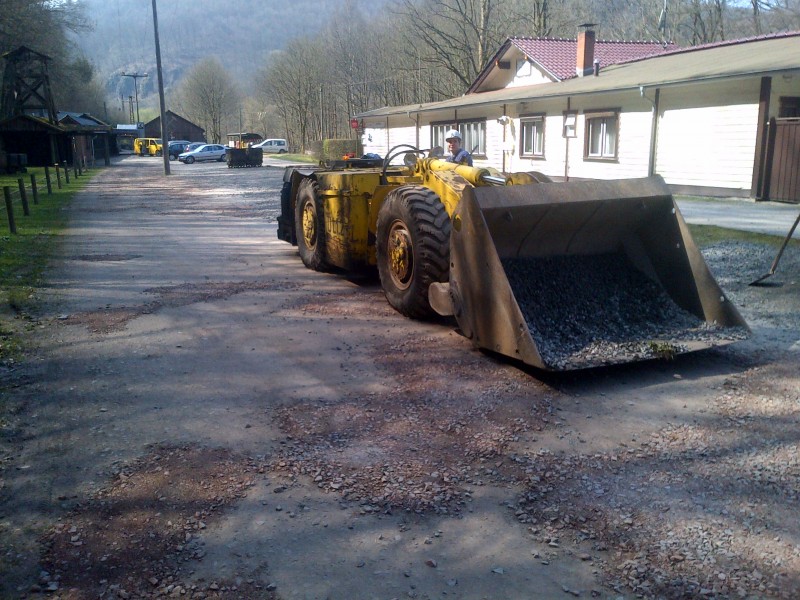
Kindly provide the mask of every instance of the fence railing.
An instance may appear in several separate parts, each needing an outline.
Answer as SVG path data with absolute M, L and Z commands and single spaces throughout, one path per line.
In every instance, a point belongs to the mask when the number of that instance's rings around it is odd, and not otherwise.
M 29 185 L 26 185 L 26 177 L 20 175 L 17 179 L 17 186 L 3 185 L 3 194 L 10 234 L 17 234 L 14 205 L 17 200 L 22 207 L 22 216 L 31 216 L 31 208 L 28 198 L 29 189 L 33 205 L 39 205 L 39 191 L 35 173 L 29 173 Z M 57 189 L 62 189 L 66 185 L 70 185 L 70 170 L 76 180 L 89 169 L 79 163 L 70 166 L 66 164 L 61 165 L 45 166 L 44 171 L 47 195 L 53 195 L 53 179 L 50 170 L 54 171 Z M 62 185 L 62 176 L 65 183 Z

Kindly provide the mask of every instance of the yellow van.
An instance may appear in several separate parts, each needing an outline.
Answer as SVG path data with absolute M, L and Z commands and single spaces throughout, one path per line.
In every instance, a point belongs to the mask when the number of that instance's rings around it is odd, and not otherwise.
M 133 149 L 135 155 L 142 156 L 161 156 L 163 151 L 162 139 L 158 138 L 135 138 Z

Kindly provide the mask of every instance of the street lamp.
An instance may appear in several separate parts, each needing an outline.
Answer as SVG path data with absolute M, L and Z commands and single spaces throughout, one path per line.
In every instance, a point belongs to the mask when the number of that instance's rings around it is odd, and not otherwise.
M 133 78 L 134 82 L 135 93 L 136 115 L 136 124 L 138 128 L 140 121 L 139 113 L 138 94 L 138 87 L 137 82 L 139 78 L 149 77 L 147 73 L 143 74 L 137 72 L 132 74 L 124 73 L 121 76 Z

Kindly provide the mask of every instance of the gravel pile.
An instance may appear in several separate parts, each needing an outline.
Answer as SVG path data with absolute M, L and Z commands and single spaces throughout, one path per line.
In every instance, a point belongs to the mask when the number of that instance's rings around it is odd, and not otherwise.
M 737 328 L 721 328 L 707 323 L 677 306 L 662 287 L 639 271 L 623 253 L 588 256 L 565 256 L 534 259 L 510 259 L 502 262 L 516 299 L 544 361 L 553 368 L 561 370 L 590 367 L 658 357 L 668 357 L 687 351 L 687 341 L 718 342 L 745 339 L 747 331 Z

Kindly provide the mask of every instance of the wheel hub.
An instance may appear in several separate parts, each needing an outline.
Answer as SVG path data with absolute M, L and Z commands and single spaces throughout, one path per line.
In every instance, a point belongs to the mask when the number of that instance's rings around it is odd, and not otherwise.
M 308 248 L 312 248 L 315 246 L 317 237 L 316 224 L 316 212 L 313 204 L 309 202 L 303 207 L 302 226 L 303 235 L 305 243 Z
M 414 265 L 413 260 L 413 248 L 410 233 L 404 223 L 397 221 L 391 225 L 389 233 L 387 248 L 387 252 L 389 260 L 390 274 L 395 285 L 400 289 L 406 289 L 410 285 L 412 278 Z

